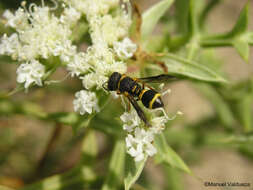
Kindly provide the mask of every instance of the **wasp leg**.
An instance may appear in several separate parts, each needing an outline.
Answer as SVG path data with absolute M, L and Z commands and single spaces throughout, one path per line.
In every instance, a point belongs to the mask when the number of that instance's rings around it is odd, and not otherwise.
M 127 110 L 127 108 L 126 103 L 123 96 L 120 96 L 122 104 L 125 110 L 126 112 Z
M 126 106 L 126 102 L 123 96 L 121 96 L 123 104 L 124 105 L 125 111 L 130 112 L 131 108 L 131 104 L 128 98 L 127 100 L 127 104 Z
M 131 104 L 129 100 L 128 102 L 128 112 L 130 112 L 131 108 Z
M 174 120 L 178 115 L 182 115 L 184 114 L 180 111 L 176 111 L 178 112 L 174 115 L 169 117 L 164 108 L 156 108 L 158 109 L 154 110 L 155 112 L 160 111 L 162 111 L 163 115 L 165 116 L 167 120 Z

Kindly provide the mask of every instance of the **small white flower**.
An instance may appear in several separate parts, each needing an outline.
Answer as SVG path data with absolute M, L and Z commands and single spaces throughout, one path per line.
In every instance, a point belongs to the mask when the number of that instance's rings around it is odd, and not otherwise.
M 151 121 L 151 126 L 152 124 L 151 131 L 152 129 L 154 133 L 161 133 L 164 128 L 165 128 L 165 124 L 167 123 L 168 119 L 168 117 L 164 116 L 160 116 L 162 117 L 154 117 Z
M 87 60 L 84 53 L 80 52 L 82 53 L 75 54 L 72 58 L 72 59 L 68 65 L 67 63 L 67 70 L 69 70 L 71 74 L 72 78 L 74 76 L 80 76 L 78 75 L 83 74 L 87 72 L 90 67 L 90 66 L 87 62 Z
M 35 59 L 39 57 L 46 59 L 53 55 L 54 56 L 60 56 L 63 61 L 69 61 L 71 56 L 73 56 L 76 52 L 75 48 L 70 40 L 70 38 L 72 31 L 70 30 L 71 24 L 61 21 L 64 20 L 57 17 L 51 13 L 49 7 L 40 7 L 35 5 L 26 10 L 20 8 L 13 14 L 9 11 L 4 12 L 4 16 L 7 20 L 7 25 L 12 27 L 16 29 L 17 33 L 12 35 L 10 38 L 15 34 L 15 42 L 14 39 L 8 39 L 5 37 L 0 45 L 2 50 L 4 46 L 5 47 L 7 42 L 9 42 L 9 47 L 15 47 L 10 49 L 5 48 L 5 51 L 0 50 L 2 54 L 4 53 L 13 57 L 11 58 L 17 59 L 21 61 L 27 61 Z M 72 13 L 71 16 L 74 16 L 73 10 L 71 11 L 66 11 Z M 72 19 L 77 19 L 78 15 L 77 15 Z
M 149 130 L 145 130 L 142 128 L 136 128 L 135 131 L 135 138 L 138 142 L 142 142 L 143 144 L 147 144 L 153 142 L 154 136 L 154 134 L 148 129 Z
M 87 91 L 85 90 L 81 90 L 75 94 L 75 98 L 73 102 L 74 106 L 74 108 L 75 112 L 79 112 L 82 115 L 84 115 L 86 112 L 90 114 L 94 111 L 99 111 L 98 102 L 96 95 L 94 92 Z
M 10 10 L 7 10 L 3 13 L 3 17 L 7 20 L 6 26 L 9 26 L 18 30 L 22 30 L 28 27 L 29 23 L 28 25 L 27 13 L 26 13 L 23 8 L 19 8 L 15 13 L 14 15 Z
M 107 72 L 111 73 L 113 72 L 126 73 L 127 69 L 126 63 L 121 61 L 113 61 L 113 63 L 109 65 L 108 63 L 108 67 L 109 67 Z
M 96 89 L 101 89 L 103 85 L 107 80 L 108 82 L 108 77 L 107 77 L 100 73 L 96 72 L 92 73 L 90 73 L 85 75 L 85 76 L 80 77 L 81 80 L 82 78 L 82 82 L 83 86 L 87 89 L 90 89 L 94 87 L 95 85 L 96 87 Z
M 60 17 L 60 21 L 63 23 L 67 24 L 71 26 L 75 24 L 76 24 L 76 22 L 80 19 L 81 15 L 80 12 L 78 12 L 75 8 L 71 7 L 67 8 L 65 8 L 62 16 Z
M 74 56 L 76 56 L 77 52 L 76 50 L 76 46 L 72 44 L 71 40 L 66 39 L 64 45 L 63 43 L 59 41 L 57 42 L 56 40 L 55 45 L 55 46 L 49 49 L 50 53 L 51 51 L 54 56 L 60 56 L 60 58 L 62 61 L 68 63 L 66 62 L 71 62 Z
M 123 38 L 125 39 L 121 42 L 115 42 L 114 45 L 114 49 L 118 57 L 122 59 L 126 59 L 132 57 L 134 52 L 137 50 L 137 45 L 132 42 L 129 38 Z
M 126 151 L 133 157 L 134 157 L 136 162 L 140 161 L 144 159 L 143 146 L 143 144 L 141 143 L 136 142 L 136 139 L 133 137 L 134 136 L 129 134 L 126 138 L 126 145 L 128 150 Z
M 100 15 L 107 14 L 109 10 L 119 4 L 119 0 L 61 0 L 64 2 L 69 5 L 73 6 L 75 8 L 79 11 L 87 15 L 88 17 L 88 18 L 95 15 Z
M 17 82 L 20 83 L 25 83 L 24 87 L 27 88 L 28 88 L 34 81 L 36 85 L 42 86 L 42 80 L 41 80 L 45 73 L 45 69 L 44 65 L 40 64 L 37 60 L 32 60 L 32 61 L 22 64 L 18 67 L 17 72 Z
M 120 119 L 124 122 L 123 127 L 123 129 L 127 131 L 128 132 L 132 132 L 135 127 L 139 125 L 140 125 L 141 121 L 140 123 L 140 119 L 137 114 L 135 110 L 132 109 L 132 111 L 130 113 L 126 112 L 120 116 Z
M 92 47 L 90 49 L 90 56 L 94 56 L 90 59 L 96 64 L 99 64 L 101 61 L 107 63 L 112 63 L 114 59 L 114 57 L 113 53 L 106 43 L 102 40 L 96 41 L 94 39 L 93 43 L 94 43 Z
M 112 44 L 117 41 L 121 38 L 122 38 L 128 34 L 128 28 L 129 26 L 124 19 L 128 19 L 128 17 L 116 16 L 118 17 L 113 17 L 110 15 L 104 15 L 101 19 L 101 26 L 100 28 L 103 35 L 104 40 L 110 45 L 114 45 Z
M 89 73 L 82 77 L 79 78 L 82 79 L 82 83 L 84 87 L 84 88 L 89 89 L 90 89 L 96 85 L 97 83 L 96 81 L 98 77 L 95 73 Z
M 153 143 L 154 137 L 152 132 L 148 130 L 147 131 L 143 129 L 137 127 L 136 129 L 135 127 L 134 135 L 128 134 L 127 138 L 126 136 L 126 140 L 127 152 L 133 157 L 134 157 L 136 162 L 143 160 L 145 155 L 153 156 L 157 151 L 155 147 L 154 147 L 152 143 Z
M 15 53 L 20 46 L 18 39 L 18 35 L 15 33 L 13 34 L 9 37 L 5 34 L 3 36 L 1 40 L 0 47 L 0 54 L 4 55 L 4 54 L 8 55 L 12 55 L 13 57 L 17 54 Z

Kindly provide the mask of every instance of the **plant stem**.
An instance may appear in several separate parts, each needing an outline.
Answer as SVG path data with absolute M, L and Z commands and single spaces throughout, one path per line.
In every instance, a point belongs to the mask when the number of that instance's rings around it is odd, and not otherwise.
M 58 123 L 56 123 L 56 125 L 54 129 L 53 130 L 52 134 L 44 151 L 41 156 L 40 161 L 39 159 L 38 164 L 35 170 L 35 174 L 34 177 L 36 178 L 40 178 L 43 173 L 44 172 L 42 172 L 45 166 L 47 158 L 50 152 L 51 152 L 55 145 L 59 137 L 62 130 L 62 124 Z

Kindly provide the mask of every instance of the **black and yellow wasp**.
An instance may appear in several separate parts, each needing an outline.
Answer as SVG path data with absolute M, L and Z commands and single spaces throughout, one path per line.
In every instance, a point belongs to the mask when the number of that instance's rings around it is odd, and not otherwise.
M 118 93 L 116 94 L 121 94 L 128 98 L 128 99 L 131 103 L 132 104 L 141 120 L 143 120 L 145 124 L 149 127 L 151 126 L 148 121 L 143 111 L 138 104 L 137 101 L 141 100 L 143 105 L 147 108 L 152 109 L 160 108 L 164 107 L 164 104 L 161 98 L 161 94 L 156 91 L 151 87 L 148 86 L 148 89 L 145 88 L 145 83 L 161 83 L 169 81 L 167 80 L 172 80 L 176 78 L 174 76 L 162 74 L 162 75 L 155 76 L 144 78 L 132 78 L 124 74 L 121 74 L 117 72 L 113 72 L 110 77 L 108 81 L 103 85 L 105 90 L 111 91 L 115 91 Z M 141 83 L 142 85 L 139 84 Z

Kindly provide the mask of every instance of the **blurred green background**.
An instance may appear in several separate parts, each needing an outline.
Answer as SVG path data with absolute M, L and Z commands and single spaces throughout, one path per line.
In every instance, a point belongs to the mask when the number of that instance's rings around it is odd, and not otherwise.
M 171 88 L 172 92 L 165 100 L 168 112 L 174 114 L 178 109 L 185 114 L 173 121 L 166 133 L 167 141 L 184 160 L 196 176 L 189 175 L 165 165 L 155 165 L 152 159 L 149 159 L 145 167 L 145 171 L 138 182 L 151 189 L 169 189 L 174 190 L 187 189 L 191 190 L 216 189 L 215 187 L 204 187 L 203 182 L 244 182 L 251 183 L 251 187 L 236 187 L 236 190 L 253 188 L 253 138 L 251 130 L 243 135 L 245 124 L 252 127 L 252 96 L 244 97 L 252 93 L 253 84 L 252 79 L 253 64 L 252 59 L 252 49 L 250 53 L 249 65 L 245 63 L 233 48 L 222 47 L 215 50 L 216 56 L 215 61 L 221 63 L 221 69 L 233 83 L 240 83 L 232 89 L 220 89 L 213 91 L 214 86 L 209 88 L 204 85 L 185 81 L 173 82 L 165 88 Z M 17 105 L 9 105 L 8 101 L 0 99 L 0 184 L 15 188 L 28 184 L 49 176 L 67 171 L 79 162 L 81 155 L 81 142 L 86 130 L 82 129 L 75 135 L 71 127 L 63 124 L 42 121 L 33 116 L 37 109 L 41 109 L 47 112 L 73 112 L 72 102 L 76 91 L 82 88 L 80 81 L 72 78 L 61 83 L 41 88 L 30 89 L 28 93 L 20 92 L 10 97 Z M 220 33 L 229 31 L 234 25 L 240 12 L 247 1 L 224 0 L 213 9 L 207 20 L 207 30 L 211 33 Z M 105 177 L 107 164 L 111 154 L 113 133 L 109 129 L 104 131 L 96 130 L 96 138 L 98 142 L 98 155 L 95 161 L 95 171 Z M 16 85 L 16 71 L 17 65 L 11 63 L 7 57 L 0 57 L 0 80 L 1 92 L 11 91 Z M 16 9 L 21 1 L 9 0 L 0 0 L 1 14 L 5 8 Z M 226 111 L 221 101 L 219 94 L 228 102 L 236 118 L 222 117 Z M 159 0 L 136 0 L 142 12 Z M 60 69 L 53 75 L 54 79 L 61 79 L 67 74 L 65 70 Z M 249 29 L 253 31 L 253 3 L 250 7 L 250 14 Z M 20 115 L 20 107 L 25 110 L 26 106 L 32 106 L 34 113 L 30 110 Z M 163 19 L 168 19 L 174 14 L 175 4 Z M 167 29 L 160 24 L 155 31 L 155 35 Z M 247 114 L 250 121 L 242 121 L 236 117 Z M 0 34 L 8 32 L 1 23 Z M 105 109 L 113 109 L 113 105 Z M 41 105 L 39 108 L 32 104 Z M 121 103 L 117 101 L 115 106 Z

